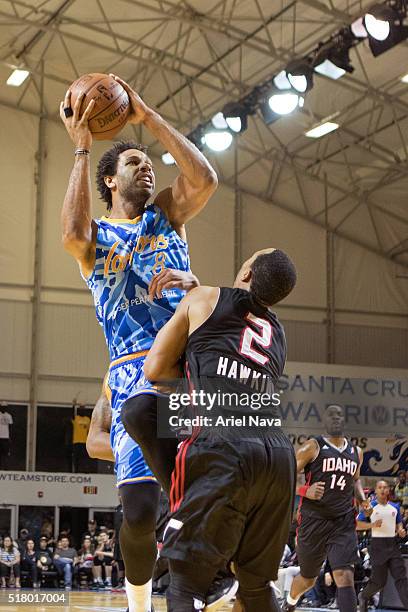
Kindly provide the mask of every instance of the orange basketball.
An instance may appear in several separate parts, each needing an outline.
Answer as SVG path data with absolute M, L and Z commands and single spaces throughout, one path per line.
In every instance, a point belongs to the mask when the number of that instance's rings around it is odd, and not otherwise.
M 82 76 L 73 83 L 70 88 L 71 92 L 71 107 L 73 108 L 75 102 L 80 94 L 85 93 L 85 95 L 81 105 L 80 114 L 84 111 L 91 100 L 94 99 L 95 103 L 89 119 L 89 128 L 96 140 L 108 140 L 113 138 L 124 126 L 130 110 L 129 99 L 127 93 L 117 81 L 108 75 L 101 73 L 91 73 Z

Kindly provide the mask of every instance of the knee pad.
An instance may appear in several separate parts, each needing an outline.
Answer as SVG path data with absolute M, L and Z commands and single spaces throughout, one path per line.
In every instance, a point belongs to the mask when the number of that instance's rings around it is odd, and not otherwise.
M 121 410 L 121 420 L 126 430 L 132 438 L 138 441 L 143 440 L 145 433 L 147 436 L 152 424 L 156 430 L 157 414 L 157 397 L 152 394 L 147 394 L 143 393 L 125 401 Z
M 148 483 L 142 483 L 122 486 L 120 490 L 123 512 L 123 522 L 122 527 L 132 532 L 132 536 L 144 535 L 155 531 L 156 527 L 156 520 L 160 493 L 160 489 L 157 483 L 150 482 Z

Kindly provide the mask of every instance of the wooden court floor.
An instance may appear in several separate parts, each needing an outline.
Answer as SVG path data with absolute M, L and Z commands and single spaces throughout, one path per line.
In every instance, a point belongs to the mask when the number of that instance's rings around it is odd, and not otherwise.
M 70 604 L 66 606 L 54 606 L 49 604 L 46 606 L 36 605 L 32 603 L 25 605 L 17 605 L 10 603 L 4 605 L 3 601 L 0 602 L 0 612 L 27 612 L 31 611 L 44 612 L 62 612 L 65 610 L 69 610 L 73 612 L 92 612 L 96 611 L 107 612 L 112 612 L 125 611 L 127 607 L 127 603 L 125 595 L 121 593 L 99 592 L 87 592 L 89 591 L 77 592 L 74 591 L 70 593 Z M 165 598 L 161 597 L 154 597 L 153 600 L 156 612 L 166 612 L 166 607 Z M 232 604 L 222 607 L 222 612 L 230 612 L 232 608 Z M 33 593 L 33 590 L 23 590 L 18 593 Z
M 126 611 L 127 605 L 125 594 L 105 592 L 97 593 L 85 591 L 81 592 L 74 591 L 70 593 L 70 604 L 66 606 L 54 606 L 50 605 L 44 606 L 31 604 L 27 605 L 17 605 L 10 603 L 4 606 L 4 598 L 0 603 L 0 612 L 27 612 L 31 611 L 42 612 L 61 612 L 65 611 L 80 612 L 94 612 L 98 611 L 103 612 L 111 612 Z M 156 612 L 166 612 L 165 598 L 153 597 Z M 232 608 L 232 604 L 227 604 L 218 612 L 230 612 Z M 310 608 L 299 608 L 299 612 L 313 612 Z M 33 591 L 23 590 L 19 593 L 33 593 Z M 378 608 L 376 612 L 390 612 L 392 611 L 380 610 Z M 315 612 L 324 612 L 324 609 L 315 610 Z

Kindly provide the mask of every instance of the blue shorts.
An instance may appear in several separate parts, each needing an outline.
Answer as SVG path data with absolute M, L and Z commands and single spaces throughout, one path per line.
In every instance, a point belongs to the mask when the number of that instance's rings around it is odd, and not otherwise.
M 129 398 L 141 393 L 159 394 L 144 376 L 143 367 L 146 354 L 136 354 L 127 356 L 114 361 L 111 365 L 105 381 L 105 390 L 111 402 L 112 410 L 112 420 L 110 438 L 115 461 L 115 470 L 117 481 L 117 487 L 128 484 L 150 481 L 157 482 L 155 477 L 146 463 L 139 445 L 129 436 L 124 427 L 121 418 L 121 409 L 124 402 Z

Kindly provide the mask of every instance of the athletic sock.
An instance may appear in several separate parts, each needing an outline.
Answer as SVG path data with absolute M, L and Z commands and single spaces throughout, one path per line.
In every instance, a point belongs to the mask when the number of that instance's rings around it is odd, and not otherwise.
M 292 606 L 295 606 L 297 604 L 298 600 L 299 599 L 293 599 L 288 593 L 287 599 L 287 603 Z
M 341 587 L 337 588 L 337 601 L 338 607 L 340 612 L 357 612 L 357 597 L 353 586 L 349 586 L 347 587 Z
M 152 580 L 149 580 L 146 584 L 142 585 L 132 585 L 125 577 L 125 585 L 128 602 L 129 612 L 151 612 L 151 602 Z

